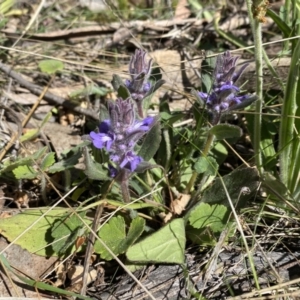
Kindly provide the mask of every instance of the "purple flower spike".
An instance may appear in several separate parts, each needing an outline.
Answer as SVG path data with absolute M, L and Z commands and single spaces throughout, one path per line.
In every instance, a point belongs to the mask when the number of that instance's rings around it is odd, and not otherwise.
M 213 76 L 214 82 L 210 93 L 198 92 L 200 99 L 205 103 L 207 108 L 213 115 L 213 123 L 215 124 L 219 122 L 222 114 L 226 112 L 231 111 L 235 109 L 245 107 L 249 105 L 258 98 L 249 95 L 241 96 L 236 95 L 240 92 L 239 88 L 236 84 L 236 82 L 240 77 L 248 64 L 244 64 L 237 72 L 236 69 L 236 64 L 239 58 L 238 56 L 233 57 L 229 51 L 227 51 L 223 54 L 220 54 L 217 58 L 216 65 Z
M 154 117 L 147 117 L 142 120 L 136 120 L 133 101 L 129 98 L 125 100 L 120 98 L 113 102 L 109 103 L 109 111 L 110 119 L 102 122 L 99 127 L 99 132 L 91 132 L 90 134 L 94 147 L 101 149 L 104 148 L 108 151 L 110 160 L 116 164 L 117 168 L 110 166 L 111 176 L 115 177 L 121 169 L 126 170 L 129 172 L 134 172 L 142 160 L 140 156 L 136 155 L 134 151 L 137 142 L 151 129 L 155 122 Z
M 142 116 L 142 101 L 151 88 L 151 84 L 148 80 L 151 72 L 152 62 L 151 58 L 148 62 L 146 59 L 146 52 L 140 49 L 136 49 L 135 53 L 131 58 L 129 67 L 129 71 L 131 78 L 130 80 L 125 80 L 125 84 L 129 91 L 133 100 L 138 104 L 138 111 L 141 118 Z

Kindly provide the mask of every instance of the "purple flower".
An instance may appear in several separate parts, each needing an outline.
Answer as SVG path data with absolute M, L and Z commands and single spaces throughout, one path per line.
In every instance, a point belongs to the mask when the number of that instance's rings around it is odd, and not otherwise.
M 117 169 L 110 165 L 111 176 L 115 177 L 119 169 L 125 169 L 130 172 L 134 172 L 143 158 L 135 154 L 134 149 L 138 140 L 142 138 L 151 128 L 154 124 L 155 120 L 153 117 L 147 117 L 142 120 L 136 120 L 133 101 L 129 98 L 125 100 L 120 98 L 109 104 L 109 113 L 110 119 L 102 122 L 99 127 L 99 132 L 91 132 L 90 134 L 94 147 L 101 149 L 104 148 L 108 151 L 110 160 L 116 164 Z
M 124 168 L 129 170 L 133 173 L 141 161 L 142 163 L 143 159 L 139 156 L 135 155 L 133 151 L 129 151 L 126 153 L 121 157 L 114 157 L 117 159 L 116 163 L 117 161 L 120 165 L 120 168 Z
M 92 132 L 90 133 L 90 137 L 92 140 L 94 147 L 101 149 L 101 148 L 105 148 L 109 151 L 112 145 L 114 138 L 113 132 L 110 131 L 111 126 L 110 124 L 110 120 L 106 120 L 102 122 L 101 123 L 99 127 L 99 132 Z
M 213 116 L 213 123 L 219 122 L 221 115 L 226 112 L 231 111 L 235 109 L 245 107 L 251 104 L 257 98 L 250 95 L 238 96 L 240 90 L 236 83 L 236 82 L 240 77 L 248 64 L 244 64 L 237 72 L 236 69 L 236 64 L 239 58 L 237 55 L 233 57 L 229 51 L 227 51 L 223 54 L 218 55 L 215 68 L 213 77 L 214 80 L 211 91 L 209 93 L 199 92 L 198 94 L 201 99 L 206 105 L 207 109 L 212 112 Z
M 146 117 L 144 120 L 140 121 L 136 121 L 131 128 L 128 129 L 128 133 L 134 133 L 138 131 L 145 131 L 145 132 L 149 131 L 150 128 L 154 121 L 154 117 Z

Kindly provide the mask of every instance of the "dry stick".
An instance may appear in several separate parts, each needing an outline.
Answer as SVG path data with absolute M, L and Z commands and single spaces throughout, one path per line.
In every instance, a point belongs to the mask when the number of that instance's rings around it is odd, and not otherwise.
M 95 120 L 99 120 L 98 114 L 91 110 L 82 108 L 82 107 L 76 105 L 70 101 L 63 98 L 59 96 L 57 96 L 49 92 L 45 92 L 44 98 L 47 102 L 62 106 L 73 111 L 77 113 L 82 114 Z M 35 95 L 40 96 L 44 90 L 39 86 L 29 82 L 23 78 L 20 74 L 12 70 L 10 66 L 0 63 L 0 69 L 10 77 L 14 79 L 21 85 L 26 88 Z
M 95 241 L 95 236 L 91 231 L 88 242 L 86 252 L 84 263 L 84 266 L 82 284 L 81 295 L 86 295 L 87 281 L 89 274 L 89 261 L 92 255 L 94 245 Z M 103 204 L 102 204 L 97 207 L 92 226 L 92 231 L 96 233 L 98 228 L 98 224 L 103 211 Z
M 0 108 L 1 108 L 7 111 L 12 119 L 14 120 L 18 128 L 18 131 L 14 133 L 13 134 L 10 140 L 0 153 L 0 161 L 1 161 L 7 152 L 17 139 L 21 136 L 22 132 L 22 126 L 21 121 L 20 121 L 18 116 L 13 110 L 1 103 L 0 104 Z
M 23 121 L 22 124 L 23 127 L 26 127 L 27 124 L 40 103 L 46 93 L 52 82 L 55 77 L 55 74 L 53 74 L 47 85 L 43 90 L 38 99 L 35 103 L 26 117 Z
M 163 32 L 167 31 L 170 27 L 177 26 L 183 26 L 187 24 L 193 24 L 199 31 L 203 26 L 202 21 L 196 18 L 189 18 L 182 20 L 176 20 L 142 21 L 118 22 L 111 23 L 108 25 L 95 25 L 65 30 L 59 30 L 52 32 L 27 34 L 23 35 L 24 37 L 36 40 L 49 41 L 64 39 L 68 39 L 80 37 L 85 37 L 95 35 L 111 34 L 121 28 L 126 28 L 130 29 L 141 28 L 140 30 L 147 29 Z M 7 38 L 12 38 L 19 37 L 20 33 L 13 32 L 8 30 L 2 29 L 0 32 L 6 34 Z

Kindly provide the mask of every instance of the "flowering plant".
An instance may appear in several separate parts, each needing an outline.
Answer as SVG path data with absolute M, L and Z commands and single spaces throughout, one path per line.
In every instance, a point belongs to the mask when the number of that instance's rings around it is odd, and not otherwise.
M 227 51 L 223 54 L 218 55 L 215 68 L 214 70 L 212 87 L 210 92 L 207 93 L 203 92 L 198 93 L 201 101 L 205 104 L 208 111 L 213 115 L 212 124 L 216 124 L 220 121 L 221 115 L 227 112 L 237 109 L 245 107 L 249 105 L 257 99 L 256 96 L 248 95 L 239 95 L 240 89 L 236 84 L 236 83 L 248 65 L 249 64 L 245 64 L 236 71 L 236 64 L 239 58 L 238 56 L 232 56 L 230 52 Z
M 133 173 L 143 159 L 135 153 L 134 149 L 137 143 L 151 128 L 154 124 L 154 117 L 147 117 L 142 120 L 137 120 L 135 114 L 133 101 L 129 98 L 124 100 L 119 98 L 114 102 L 109 103 L 109 114 L 110 118 L 100 123 L 99 128 L 99 132 L 92 131 L 90 134 L 94 147 L 100 149 L 105 148 L 110 155 L 110 160 L 117 165 L 117 169 L 112 167 L 111 172 L 113 177 L 117 174 L 118 170 L 123 169 Z

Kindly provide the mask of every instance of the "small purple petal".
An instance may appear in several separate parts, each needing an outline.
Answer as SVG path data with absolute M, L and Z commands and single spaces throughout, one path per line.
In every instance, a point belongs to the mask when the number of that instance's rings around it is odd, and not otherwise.
M 110 165 L 107 167 L 109 168 L 110 176 L 114 178 L 115 177 L 116 177 L 118 173 L 117 169 Z
M 107 150 L 110 150 L 111 147 L 113 142 L 113 138 L 110 136 L 106 134 L 102 133 L 91 132 L 90 135 L 90 136 L 92 139 L 93 144 L 95 148 L 101 149 L 105 147 L 106 147 Z
M 111 125 L 110 120 L 104 120 L 104 121 L 100 123 L 99 128 L 100 133 L 105 133 L 107 134 L 111 127 Z
M 224 102 L 220 104 L 219 110 L 224 111 L 226 111 L 229 107 L 229 103 Z
M 239 92 L 239 88 L 236 86 L 232 84 L 225 84 L 223 85 L 217 90 L 221 91 L 221 92 L 226 90 L 235 91 Z
M 134 171 L 142 160 L 142 158 L 141 157 L 136 155 L 131 151 L 129 151 L 124 157 L 122 162 L 120 163 L 120 167 L 123 168 L 129 169 L 131 172 L 135 172 Z
M 145 93 L 146 93 L 150 90 L 151 86 L 150 82 L 146 82 L 143 87 L 144 94 Z
M 132 84 L 130 80 L 129 79 L 125 79 L 125 82 L 124 83 L 127 88 L 129 88 L 131 85 Z
M 112 154 L 111 156 L 110 154 L 110 160 L 114 162 L 119 162 L 120 158 L 120 156 L 116 154 Z
M 137 121 L 132 127 L 128 128 L 127 132 L 130 133 L 136 132 L 139 131 L 145 131 L 145 132 L 149 130 L 150 129 L 150 125 L 153 123 L 154 119 L 154 117 L 146 117 L 145 119 L 141 121 Z
M 198 92 L 200 98 L 204 101 L 208 98 L 208 94 L 203 92 Z

